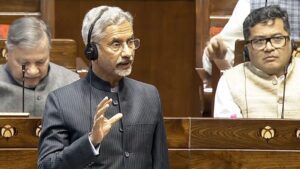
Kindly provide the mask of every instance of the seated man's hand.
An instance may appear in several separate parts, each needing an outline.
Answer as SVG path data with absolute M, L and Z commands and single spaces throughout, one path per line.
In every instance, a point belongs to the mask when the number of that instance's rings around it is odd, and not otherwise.
M 232 67 L 228 60 L 226 60 L 227 48 L 226 44 L 224 42 L 220 36 L 214 36 L 207 44 L 206 49 L 205 47 L 204 52 L 203 59 L 202 59 L 205 70 L 210 74 L 212 73 L 212 68 L 207 65 L 209 65 L 208 62 L 214 62 L 219 70 L 224 70 L 228 69 Z
M 91 132 L 90 139 L 91 141 L 94 146 L 98 145 L 109 132 L 113 124 L 122 118 L 122 114 L 120 112 L 109 119 L 105 118 L 105 113 L 107 110 L 112 101 L 112 99 L 108 99 L 106 96 L 98 105 L 95 113 L 93 127 Z
M 227 51 L 227 47 L 226 45 L 220 37 L 214 37 L 208 42 L 207 47 L 207 49 L 208 55 L 210 59 L 210 60 L 219 59 L 225 59 L 225 56 Z

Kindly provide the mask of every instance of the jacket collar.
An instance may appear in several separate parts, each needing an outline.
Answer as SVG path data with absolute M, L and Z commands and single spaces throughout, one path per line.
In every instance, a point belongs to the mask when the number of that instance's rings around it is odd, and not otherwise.
M 112 90 L 112 88 L 109 82 L 103 80 L 97 76 L 95 74 L 90 68 L 89 71 L 85 78 L 89 84 L 91 81 L 91 84 L 93 87 L 98 89 L 101 90 L 109 92 L 113 91 Z M 124 78 L 123 78 L 119 81 L 118 90 L 121 91 L 124 85 Z

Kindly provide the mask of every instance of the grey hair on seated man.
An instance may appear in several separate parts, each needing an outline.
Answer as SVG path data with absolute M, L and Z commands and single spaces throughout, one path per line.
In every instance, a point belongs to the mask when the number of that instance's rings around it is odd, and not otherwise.
M 6 60 L 5 64 L 0 65 L 0 94 L 6 97 L 0 97 L 0 112 L 20 112 L 22 111 L 29 112 L 31 116 L 42 116 L 44 109 L 47 96 L 49 92 L 79 79 L 79 75 L 63 67 L 50 62 L 51 36 L 50 30 L 43 20 L 33 17 L 21 17 L 13 22 L 10 26 L 6 44 L 7 52 L 5 56 Z M 24 82 L 24 95 L 22 95 L 23 84 Z M 24 96 L 24 105 L 23 102 L 23 97 Z

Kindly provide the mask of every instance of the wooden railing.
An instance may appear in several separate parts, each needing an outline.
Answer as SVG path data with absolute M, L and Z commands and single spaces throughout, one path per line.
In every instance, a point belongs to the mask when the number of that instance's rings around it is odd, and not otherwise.
M 169 148 L 169 154 L 171 169 L 211 169 L 220 168 L 224 169 L 259 168 L 300 168 L 300 141 L 299 137 L 300 131 L 300 120 L 256 119 L 223 119 L 201 118 L 185 118 L 179 119 L 165 118 Z
M 260 119 L 233 119 L 191 118 L 171 118 L 165 117 L 165 126 L 167 133 L 167 137 L 169 152 L 170 169 L 199 169 L 203 168 L 207 169 L 224 168 L 236 169 L 245 168 L 300 168 L 300 120 Z M 10 168 L 14 169 L 19 168 L 36 168 L 37 162 L 37 156 L 38 134 L 40 130 L 39 126 L 41 122 L 41 118 L 18 118 L 0 118 L 0 128 L 1 132 L 0 141 L 0 168 Z M 3 136 L 3 133 L 11 131 L 7 126 L 8 124 L 16 134 L 8 138 Z

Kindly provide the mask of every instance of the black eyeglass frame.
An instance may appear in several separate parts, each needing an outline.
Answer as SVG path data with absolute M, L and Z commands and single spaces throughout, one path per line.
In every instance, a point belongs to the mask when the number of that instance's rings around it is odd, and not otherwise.
M 286 45 L 287 39 L 290 40 L 290 36 L 286 36 L 282 35 L 283 36 L 274 36 L 266 38 L 259 38 L 246 41 L 246 45 L 250 43 L 252 48 L 256 50 L 262 50 L 266 48 L 268 42 L 270 42 L 271 45 L 276 49 L 278 49 L 284 47 Z M 254 48 L 253 42 L 257 41 L 261 41 L 262 40 L 266 41 L 265 42 L 263 46 L 259 48 L 255 47 Z M 276 46 L 273 45 L 277 43 L 274 43 L 274 40 L 277 39 L 279 38 L 283 38 L 284 39 L 284 43 L 282 45 L 278 46 L 274 45 Z M 273 43 L 272 41 L 273 39 Z

